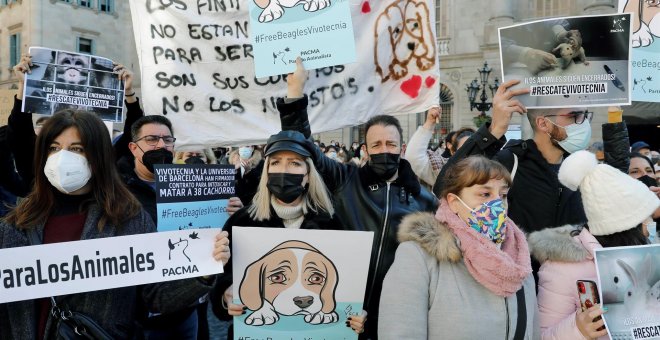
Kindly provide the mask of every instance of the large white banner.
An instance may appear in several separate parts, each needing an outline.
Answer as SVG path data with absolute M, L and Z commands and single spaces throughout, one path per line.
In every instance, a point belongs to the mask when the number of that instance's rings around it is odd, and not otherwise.
M 0 251 L 0 303 L 100 290 L 182 279 L 222 273 L 222 264 L 216 261 L 212 255 L 217 229 L 192 229 L 186 230 L 106 238 L 4 249 Z
M 253 51 L 249 35 L 248 3 L 242 0 L 212 1 L 170 1 L 131 0 L 130 4 L 142 78 L 142 103 L 147 114 L 164 114 L 173 122 L 178 147 L 197 148 L 204 146 L 247 144 L 265 141 L 270 135 L 280 130 L 279 117 L 275 105 L 276 99 L 286 95 L 286 80 L 280 75 L 255 79 Z M 439 102 L 439 70 L 434 29 L 435 23 L 434 3 L 428 0 L 350 1 L 358 63 L 311 70 L 305 91 L 309 97 L 309 109 L 312 131 L 316 133 L 359 124 L 378 114 L 405 114 L 423 111 Z

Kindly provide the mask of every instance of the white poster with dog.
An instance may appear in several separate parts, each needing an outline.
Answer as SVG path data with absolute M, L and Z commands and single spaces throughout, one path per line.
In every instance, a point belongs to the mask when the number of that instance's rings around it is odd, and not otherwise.
M 234 303 L 246 305 L 248 310 L 243 316 L 233 318 L 235 339 L 301 340 L 306 339 L 357 339 L 357 334 L 345 324 L 348 316 L 361 315 L 374 232 L 312 230 L 242 227 L 234 226 L 232 230 L 233 291 Z
M 356 56 L 350 9 L 348 0 L 257 0 L 248 2 L 251 31 L 251 41 L 254 48 L 254 63 L 256 77 L 262 77 L 290 73 L 296 69 L 296 56 L 301 56 L 305 69 L 313 69 L 355 62 Z
M 44 115 L 50 115 L 63 109 L 77 109 L 90 111 L 96 113 L 101 119 L 116 122 L 122 122 L 124 117 L 124 84 L 113 71 L 113 60 L 97 56 L 40 47 L 29 47 L 29 53 L 32 57 L 31 73 L 25 73 L 25 83 L 22 106 L 22 111 Z
M 259 144 L 281 129 L 275 100 L 286 96 L 285 74 L 261 78 L 255 76 L 254 46 L 251 41 L 254 27 L 250 26 L 249 7 L 246 1 L 156 1 L 130 0 L 136 45 L 140 62 L 142 102 L 145 113 L 166 115 L 176 127 L 177 147 L 196 149 L 212 146 Z M 341 49 L 354 44 L 361 47 L 356 51 L 356 62 L 311 70 L 304 90 L 309 99 L 308 107 L 312 131 L 316 133 L 364 123 L 371 117 L 380 114 L 401 115 L 425 111 L 439 102 L 439 67 L 436 47 L 434 2 L 427 0 L 392 0 L 382 1 L 362 0 L 349 3 L 354 37 L 340 43 Z M 287 8 L 282 17 L 276 20 L 284 22 L 291 11 L 303 11 L 312 0 L 300 1 L 299 8 Z M 297 55 L 286 55 L 295 61 Z
M 597 249 L 595 255 L 601 299 L 603 306 L 608 308 L 607 312 L 603 314 L 610 339 L 660 339 L 660 269 L 658 265 L 660 261 L 660 245 L 633 246 Z
M 619 12 L 632 13 L 632 54 L 631 58 L 632 70 L 632 100 L 636 101 L 651 102 L 660 102 L 660 78 L 656 75 L 660 67 L 660 8 L 658 1 L 619 0 L 618 6 Z
M 0 303 L 25 300 L 161 282 L 223 273 L 223 266 L 213 258 L 213 251 L 217 229 L 195 229 L 187 230 L 114 237 L 12 248 L 0 249 Z
M 500 51 L 503 81 L 517 79 L 521 82 L 517 87 L 529 89 L 531 93 L 517 97 L 527 108 L 554 108 L 629 105 L 631 101 L 631 68 L 629 64 L 631 49 L 630 39 L 631 29 L 631 14 L 614 14 L 610 15 L 582 16 L 547 19 L 520 24 L 499 29 Z

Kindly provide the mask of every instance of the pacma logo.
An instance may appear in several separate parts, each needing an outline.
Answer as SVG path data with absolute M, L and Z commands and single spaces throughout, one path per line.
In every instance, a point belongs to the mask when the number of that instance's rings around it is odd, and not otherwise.
M 174 242 L 170 239 L 168 239 L 169 257 L 168 255 L 170 261 L 174 257 L 179 257 L 183 256 L 188 262 L 192 262 L 186 251 L 189 245 L 188 239 L 184 239 L 180 238 L 179 241 Z M 168 276 L 174 276 L 195 273 L 199 271 L 196 265 L 187 265 L 185 266 L 181 266 L 170 268 L 163 268 L 162 273 L 163 277 Z M 197 232 L 192 232 L 189 236 L 189 240 L 200 240 L 199 236 Z
M 622 23 L 627 20 L 626 19 L 625 17 L 618 18 L 620 19 L 613 18 L 613 25 L 611 30 L 609 31 L 612 33 L 617 33 L 624 32 L 624 30 L 622 26 Z

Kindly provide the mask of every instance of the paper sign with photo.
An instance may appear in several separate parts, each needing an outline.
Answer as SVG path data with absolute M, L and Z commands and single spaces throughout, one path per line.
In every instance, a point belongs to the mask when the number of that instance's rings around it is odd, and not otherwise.
M 44 115 L 51 115 L 63 109 L 76 109 L 89 111 L 97 114 L 101 119 L 116 122 L 122 122 L 124 115 L 124 88 L 123 83 L 113 71 L 113 60 L 101 57 L 40 47 L 29 47 L 29 53 L 32 57 L 32 63 L 31 72 L 25 74 L 25 84 L 22 111 Z
M 657 1 L 619 0 L 618 6 L 619 12 L 632 13 L 632 36 L 631 40 L 632 48 L 631 60 L 632 70 L 632 100 L 636 101 L 651 102 L 660 102 L 660 78 L 656 75 L 660 67 L 660 8 Z
M 660 339 L 660 269 L 658 265 L 660 261 L 660 245 L 619 247 L 596 249 L 595 256 L 602 304 L 609 309 L 603 315 L 611 339 Z
M 373 232 L 287 229 L 277 228 L 261 228 L 233 226 L 232 233 L 233 289 L 234 303 L 247 305 L 248 310 L 243 316 L 233 318 L 235 339 L 270 339 L 274 340 L 333 339 L 357 339 L 357 334 L 344 324 L 348 317 L 361 314 L 366 284 L 373 238 Z
M 222 228 L 229 216 L 226 208 L 230 197 L 235 196 L 235 167 L 226 165 L 204 164 L 168 164 L 166 165 L 154 165 L 154 173 L 156 181 L 157 223 L 158 231 L 165 231 L 204 228 Z
M 306 69 L 313 69 L 336 65 L 352 63 L 356 61 L 355 45 L 350 12 L 348 0 L 256 0 L 248 1 L 252 44 L 254 49 L 254 57 L 255 73 L 257 77 L 264 77 L 289 73 L 295 70 L 295 60 L 297 56 L 301 57 Z
M 630 49 L 631 14 L 615 14 L 614 15 L 584 16 L 548 19 L 500 28 L 499 33 L 503 80 L 508 81 L 516 78 L 522 82 L 516 87 L 530 89 L 530 94 L 517 96 L 527 108 L 556 108 L 625 105 L 630 105 L 631 78 L 629 62 Z

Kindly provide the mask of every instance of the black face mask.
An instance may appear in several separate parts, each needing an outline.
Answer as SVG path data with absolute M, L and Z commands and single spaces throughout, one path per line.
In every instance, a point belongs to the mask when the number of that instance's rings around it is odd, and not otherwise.
M 153 150 L 145 151 L 142 157 L 142 162 L 149 171 L 153 173 L 155 164 L 172 164 L 173 156 L 172 152 L 164 148 Z
M 658 185 L 656 180 L 649 176 L 648 175 L 645 175 L 640 177 L 639 176 L 638 180 L 644 183 L 647 187 L 656 186 Z
M 185 160 L 185 164 L 206 164 L 206 162 L 199 156 L 192 156 L 194 157 L 190 157 Z
M 281 201 L 288 204 L 293 202 L 305 192 L 306 188 L 301 185 L 305 175 L 301 174 L 279 173 L 269 173 L 268 176 L 267 187 L 274 196 Z
M 388 180 L 394 176 L 398 169 L 399 165 L 400 154 L 386 153 L 381 153 L 379 154 L 371 154 L 370 159 L 368 163 L 370 167 L 379 178 L 384 181 Z

